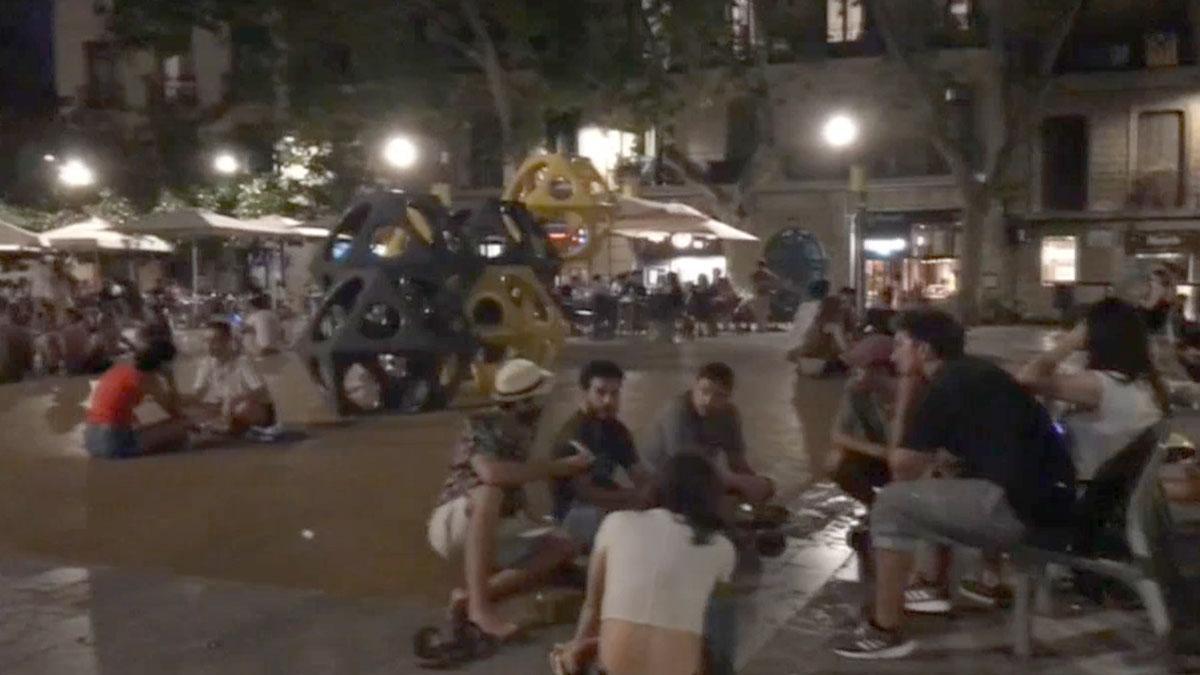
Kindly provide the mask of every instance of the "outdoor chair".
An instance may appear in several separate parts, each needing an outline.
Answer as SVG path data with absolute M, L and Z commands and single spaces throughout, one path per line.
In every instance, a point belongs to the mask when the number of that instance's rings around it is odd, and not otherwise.
M 1172 623 L 1164 590 L 1172 585 L 1169 581 L 1176 572 L 1170 549 L 1171 516 L 1159 483 L 1159 470 L 1168 454 L 1164 422 L 1144 432 L 1124 449 L 1100 467 L 1077 501 L 1073 524 L 1061 527 L 1040 528 L 1030 531 L 1023 543 L 1010 552 L 1015 570 L 1012 627 L 1015 654 L 1022 659 L 1032 656 L 1032 613 L 1036 604 L 1039 611 L 1048 610 L 1050 589 L 1046 573 L 1048 564 L 1056 564 L 1084 573 L 1118 581 L 1136 593 L 1148 615 L 1154 632 L 1164 646 L 1168 644 Z

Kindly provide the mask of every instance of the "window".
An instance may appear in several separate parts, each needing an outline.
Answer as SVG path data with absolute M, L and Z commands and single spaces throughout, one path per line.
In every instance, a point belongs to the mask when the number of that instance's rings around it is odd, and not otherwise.
M 1081 116 L 1062 116 L 1046 118 L 1042 126 L 1042 196 L 1043 208 L 1059 210 L 1084 210 L 1087 206 L 1088 156 L 1088 123 L 1086 118 Z
M 735 52 L 739 57 L 746 58 L 750 57 L 750 50 L 758 45 L 760 41 L 756 28 L 755 6 L 753 0 L 732 0 L 729 6 L 729 15 Z
M 972 24 L 972 0 L 945 0 L 945 14 L 946 24 L 950 29 L 963 32 L 971 30 Z
M 189 51 L 168 56 L 161 60 L 162 94 L 165 101 L 187 105 L 193 105 L 197 103 L 197 87 L 192 53 Z
M 1178 207 L 1182 205 L 1183 189 L 1183 114 L 1179 111 L 1157 111 L 1138 114 L 1136 170 L 1131 201 L 1137 205 L 1158 208 Z
M 1059 283 L 1074 283 L 1077 279 L 1077 236 L 1049 236 L 1042 239 L 1041 252 L 1041 277 L 1043 286 Z
M 827 43 L 842 43 L 857 42 L 863 38 L 864 28 L 864 11 L 863 0 L 827 0 Z
M 107 42 L 90 41 L 84 43 L 84 52 L 87 78 L 86 83 L 86 101 L 89 106 L 99 108 L 114 106 L 120 102 L 117 74 L 116 50 L 112 44 Z

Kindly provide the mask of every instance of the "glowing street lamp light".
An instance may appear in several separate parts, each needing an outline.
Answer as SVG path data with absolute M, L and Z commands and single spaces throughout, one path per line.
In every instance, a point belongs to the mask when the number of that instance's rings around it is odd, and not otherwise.
M 822 130 L 823 138 L 828 145 L 835 148 L 844 148 L 852 144 L 858 139 L 859 129 L 857 122 L 850 116 L 843 114 L 835 114 L 827 119 Z
M 849 255 L 849 282 L 855 293 L 855 309 L 861 314 L 865 308 L 864 240 L 867 216 L 866 174 L 865 167 L 861 162 L 856 162 L 850 167 L 849 190 L 855 203 L 854 214 L 850 221 L 848 249 Z M 855 144 L 858 139 L 860 130 L 857 120 L 850 115 L 843 113 L 836 113 L 827 118 L 822 128 L 822 135 L 826 144 L 836 150 L 843 150 Z
M 403 136 L 396 136 L 391 138 L 384 144 L 382 154 L 385 161 L 394 168 L 403 170 L 411 168 L 417 161 L 419 153 L 417 147 L 413 141 Z
M 85 163 L 79 159 L 69 159 L 61 164 L 58 169 L 58 179 L 65 186 L 72 188 L 84 188 L 89 187 L 95 184 L 96 178 L 94 171 Z
M 213 170 L 220 174 L 228 176 L 236 173 L 240 171 L 241 165 L 237 158 L 231 152 L 221 152 L 214 157 L 212 163 Z

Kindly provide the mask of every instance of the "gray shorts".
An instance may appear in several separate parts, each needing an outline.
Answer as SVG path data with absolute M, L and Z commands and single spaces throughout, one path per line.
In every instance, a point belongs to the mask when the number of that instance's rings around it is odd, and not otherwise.
M 589 504 L 575 503 L 563 518 L 560 524 L 561 529 L 567 533 L 575 545 L 582 551 L 587 552 L 591 550 L 593 542 L 602 522 L 607 514 L 603 509 Z
M 870 534 L 873 547 L 889 550 L 912 551 L 920 540 L 959 544 L 987 550 L 1003 550 L 1019 542 L 1025 534 L 1025 529 L 1008 502 L 1003 489 L 990 481 L 979 479 L 920 479 L 890 483 L 878 492 L 870 516 Z

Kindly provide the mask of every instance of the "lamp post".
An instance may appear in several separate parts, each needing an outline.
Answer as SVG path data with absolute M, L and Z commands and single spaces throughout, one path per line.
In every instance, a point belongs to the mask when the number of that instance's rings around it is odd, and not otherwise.
M 850 222 L 849 235 L 849 268 L 848 280 L 855 293 L 855 311 L 861 317 L 863 313 L 866 299 L 863 250 L 867 213 L 866 172 L 864 164 L 857 160 L 852 162 L 849 171 L 848 191 L 853 201 L 853 215 Z M 836 113 L 827 118 L 822 128 L 822 136 L 827 145 L 836 150 L 843 150 L 856 144 L 860 132 L 859 125 L 856 119 L 846 113 Z

